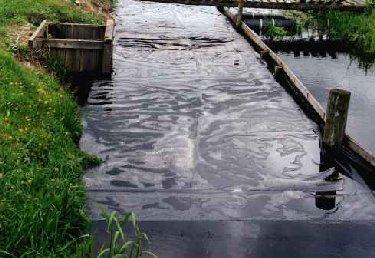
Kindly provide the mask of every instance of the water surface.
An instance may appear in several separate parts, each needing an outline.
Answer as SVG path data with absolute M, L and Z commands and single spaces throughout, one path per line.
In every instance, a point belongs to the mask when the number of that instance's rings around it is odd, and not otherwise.
M 117 25 L 114 58 L 114 75 L 112 79 L 96 81 L 93 85 L 86 106 L 82 108 L 84 131 L 80 144 L 82 149 L 101 156 L 105 161 L 101 166 L 87 171 L 85 177 L 89 198 L 88 205 L 91 217 L 95 221 L 102 219 L 96 205 L 123 213 L 130 211 L 136 212 L 141 224 L 156 243 L 151 249 L 165 257 L 261 257 L 269 244 L 284 248 L 280 258 L 305 244 L 293 245 L 294 241 L 309 238 L 311 247 L 310 257 L 317 252 L 328 258 L 331 252 L 362 250 L 367 254 L 375 250 L 368 242 L 350 247 L 346 245 L 351 238 L 340 239 L 344 226 L 337 231 L 335 225 L 345 223 L 359 232 L 365 227 L 374 233 L 375 203 L 372 193 L 355 172 L 340 176 L 339 180 L 331 182 L 324 180 L 331 172 L 320 173 L 320 157 L 319 136 L 316 124 L 309 120 L 282 87 L 278 84 L 246 40 L 233 29 L 224 16 L 213 7 L 185 6 L 123 0 L 117 10 Z M 333 237 L 332 249 L 326 248 L 322 251 L 318 248 L 321 242 L 312 232 L 321 227 L 326 228 L 327 238 Z M 292 231 L 301 235 L 284 230 L 288 222 L 298 222 Z M 98 236 L 103 238 L 103 228 L 98 221 Z M 274 235 L 275 241 L 265 241 Z M 268 254 L 278 253 L 278 247 Z
M 374 113 L 375 109 L 375 70 L 370 70 L 366 71 L 360 67 L 356 59 L 352 58 L 348 53 L 337 53 L 333 56 L 328 55 L 324 56 L 318 55 L 313 56 L 309 53 L 296 55 L 292 53 L 279 52 L 280 57 L 282 58 L 323 106 L 326 107 L 330 88 L 342 88 L 352 92 L 350 103 L 347 132 L 356 139 L 364 146 L 375 154 L 375 117 Z

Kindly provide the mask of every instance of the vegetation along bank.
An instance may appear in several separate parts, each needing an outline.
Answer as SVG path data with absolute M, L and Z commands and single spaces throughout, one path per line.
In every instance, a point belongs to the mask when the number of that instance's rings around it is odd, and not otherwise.
M 71 94 L 61 85 L 56 77 L 42 66 L 35 65 L 35 57 L 27 51 L 26 40 L 43 19 L 59 22 L 75 22 L 103 24 L 106 16 L 97 10 L 109 10 L 113 0 L 101 0 L 79 1 L 83 4 L 79 6 L 72 0 L 0 0 L 0 205 L 0 257 L 87 257 L 90 249 L 89 222 L 85 209 L 85 193 L 82 180 L 83 169 L 89 165 L 98 164 L 99 160 L 79 150 L 77 143 L 81 133 L 81 127 L 78 108 Z
M 337 39 L 346 41 L 350 43 L 352 48 L 352 53 L 358 58 L 359 62 L 365 69 L 373 67 L 375 60 L 375 9 L 370 4 L 364 13 L 333 12 L 333 11 L 315 14 L 316 19 L 326 25 L 329 34 L 332 39 Z
M 296 20 L 296 31 L 301 31 L 305 28 L 316 29 L 325 34 L 329 35 L 330 39 L 343 41 L 350 46 L 352 56 L 358 60 L 360 65 L 365 69 L 372 68 L 375 61 L 375 10 L 373 4 L 368 3 L 368 6 L 364 12 L 351 12 L 331 11 L 309 12 L 304 13 L 300 12 L 285 11 L 286 17 Z M 281 28 L 276 27 L 271 30 L 271 35 L 282 36 L 287 35 L 287 32 Z

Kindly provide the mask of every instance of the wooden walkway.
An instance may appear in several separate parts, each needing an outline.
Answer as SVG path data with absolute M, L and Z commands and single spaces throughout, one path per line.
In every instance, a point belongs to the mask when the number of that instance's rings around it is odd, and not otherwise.
M 246 0 L 244 7 L 253 8 L 277 9 L 288 10 L 299 10 L 303 11 L 310 10 L 329 10 L 352 11 L 359 12 L 364 10 L 366 7 L 366 0 L 302 0 L 298 1 L 290 0 Z M 171 3 L 191 5 L 218 6 L 237 7 L 239 2 L 232 0 L 153 0 L 154 2 L 167 3 Z M 142 1 L 147 1 L 145 0 L 139 0 Z

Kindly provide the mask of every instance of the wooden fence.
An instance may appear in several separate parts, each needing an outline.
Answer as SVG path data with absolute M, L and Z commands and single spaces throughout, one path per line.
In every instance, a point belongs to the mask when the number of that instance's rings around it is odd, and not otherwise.
M 106 25 L 77 24 L 73 23 L 50 23 L 44 20 L 37 30 L 33 34 L 29 40 L 29 47 L 33 49 L 47 49 L 50 57 L 59 57 L 63 60 L 66 70 L 72 72 L 92 72 L 111 73 L 112 69 L 112 47 L 114 24 L 114 20 L 107 20 Z

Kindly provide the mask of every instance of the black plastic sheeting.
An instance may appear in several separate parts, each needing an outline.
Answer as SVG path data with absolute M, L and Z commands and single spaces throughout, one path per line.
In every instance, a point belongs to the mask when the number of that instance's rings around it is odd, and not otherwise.
M 337 182 L 324 180 L 333 170 L 319 174 L 320 153 L 318 128 L 304 114 L 293 100 L 275 80 L 246 40 L 234 30 L 226 19 L 213 7 L 195 7 L 124 0 L 117 9 L 117 23 L 114 59 L 115 72 L 112 80 L 95 80 L 83 112 L 84 134 L 80 143 L 82 149 L 101 156 L 105 161 L 101 166 L 87 171 L 85 178 L 88 189 L 88 206 L 93 220 L 100 220 L 101 216 L 97 206 L 102 204 L 108 211 L 116 210 L 122 213 L 134 210 L 143 227 L 154 241 L 150 248 L 162 257 L 341 257 L 340 252 L 346 250 L 347 257 L 354 257 L 357 249 L 364 255 L 375 251 L 369 242 L 352 241 L 350 237 L 343 239 L 342 233 L 348 230 L 363 232 L 367 227 L 370 236 L 374 236 L 375 201 L 371 191 L 355 172 L 349 177 L 342 174 Z M 305 249 L 312 255 L 300 256 L 306 243 L 317 247 Z M 96 236 L 103 237 L 102 223 L 98 222 Z M 213 231 L 215 236 L 209 241 L 205 241 L 207 232 Z M 297 256 L 281 250 L 298 250 Z M 349 248 L 349 242 L 357 246 Z M 327 238 L 327 245 L 321 245 Z M 181 238 L 181 234 L 189 237 Z

